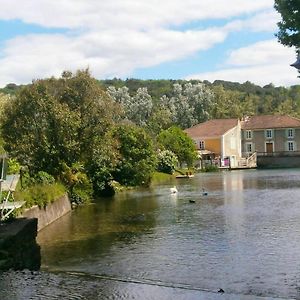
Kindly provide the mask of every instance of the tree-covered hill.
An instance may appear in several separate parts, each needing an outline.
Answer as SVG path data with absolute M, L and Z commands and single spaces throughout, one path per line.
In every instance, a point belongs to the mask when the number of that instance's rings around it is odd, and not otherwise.
M 118 97 L 118 101 L 125 105 L 128 113 L 136 114 L 135 109 L 142 110 L 144 105 L 148 106 L 147 120 L 141 120 L 137 123 L 150 122 L 161 122 L 169 113 L 160 109 L 167 106 L 173 116 L 172 118 L 167 120 L 168 125 L 173 122 L 183 128 L 193 124 L 197 121 L 202 121 L 213 118 L 224 118 L 241 117 L 245 115 L 272 114 L 286 114 L 300 118 L 300 80 L 298 85 L 288 87 L 277 87 L 272 84 L 268 84 L 263 87 L 254 84 L 249 81 L 242 83 L 219 80 L 212 82 L 207 81 L 191 80 L 190 81 L 165 79 L 157 80 L 143 80 L 130 78 L 125 80 L 115 78 L 107 80 L 98 80 L 99 84 L 106 90 L 110 90 L 111 96 Z M 14 95 L 22 87 L 11 83 L 4 88 L 0 89 L 0 93 Z M 207 107 L 203 111 L 199 114 L 199 106 L 204 105 Z M 174 109 L 180 110 L 181 115 L 174 116 Z M 182 124 L 183 119 L 189 120 Z M 140 107 L 134 107 L 135 102 Z M 146 104 L 148 98 L 151 103 Z M 200 86 L 206 89 L 201 91 Z M 157 112 L 153 117 L 153 111 Z M 191 95 L 198 92 L 198 95 Z M 116 91 L 111 91 L 113 87 Z M 198 97 L 197 101 L 194 97 Z M 160 115 L 159 119 L 156 118 Z

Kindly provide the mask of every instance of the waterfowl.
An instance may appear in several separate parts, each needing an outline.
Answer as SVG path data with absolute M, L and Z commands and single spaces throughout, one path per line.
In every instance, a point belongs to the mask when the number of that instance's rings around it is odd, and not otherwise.
M 175 185 L 174 187 L 172 187 L 170 188 L 170 192 L 173 194 L 177 193 L 178 191 Z
M 188 201 L 191 203 L 195 203 L 195 200 L 191 199 Z
M 207 193 L 203 187 L 202 189 L 202 194 L 203 196 L 207 196 L 208 195 L 208 191 Z

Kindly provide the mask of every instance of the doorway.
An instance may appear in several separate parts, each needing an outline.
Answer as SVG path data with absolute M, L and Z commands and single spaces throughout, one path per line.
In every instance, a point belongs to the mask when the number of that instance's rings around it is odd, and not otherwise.
M 269 153 L 273 153 L 274 151 L 274 147 L 273 142 L 266 142 L 266 152 Z

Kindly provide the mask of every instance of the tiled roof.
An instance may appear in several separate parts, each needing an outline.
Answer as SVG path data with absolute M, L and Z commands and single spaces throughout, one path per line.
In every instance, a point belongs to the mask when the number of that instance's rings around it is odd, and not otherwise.
M 259 116 L 252 116 L 245 119 L 247 120 L 241 121 L 241 125 L 242 129 L 247 130 L 263 129 L 282 128 L 291 128 L 300 127 L 300 119 L 294 118 L 294 117 L 275 115 L 263 115 Z
M 186 133 L 191 137 L 212 138 L 216 138 L 221 136 L 227 132 L 229 130 L 235 127 L 238 123 L 238 119 L 213 119 L 215 120 L 210 120 L 199 124 L 185 130 Z

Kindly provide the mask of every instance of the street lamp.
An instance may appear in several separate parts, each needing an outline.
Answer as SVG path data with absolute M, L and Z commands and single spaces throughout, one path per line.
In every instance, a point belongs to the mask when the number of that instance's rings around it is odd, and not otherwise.
M 300 70 L 300 53 L 298 53 L 298 57 L 296 61 L 296 63 L 295 61 L 292 65 L 291 63 L 291 66 L 296 68 L 296 69 Z

